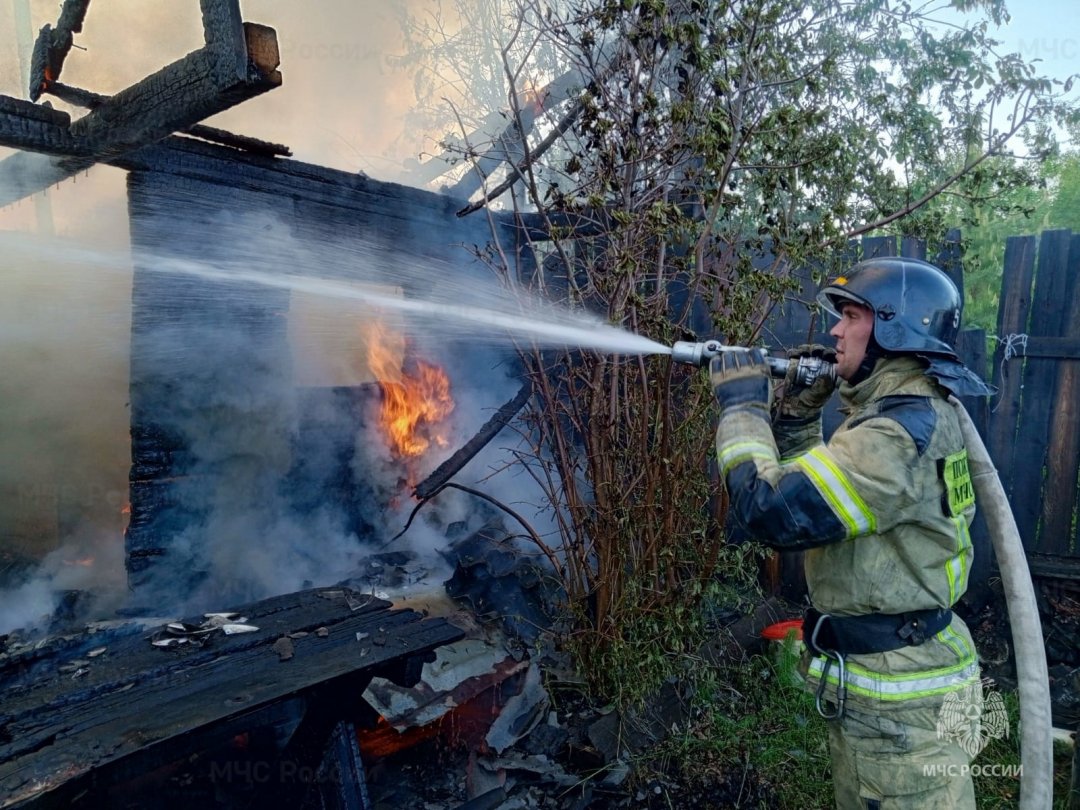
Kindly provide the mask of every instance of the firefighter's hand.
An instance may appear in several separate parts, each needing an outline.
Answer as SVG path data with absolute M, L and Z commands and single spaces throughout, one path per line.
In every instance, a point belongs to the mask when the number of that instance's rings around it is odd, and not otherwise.
M 716 398 L 724 414 L 736 410 L 745 410 L 759 413 L 767 419 L 771 404 L 772 386 L 765 354 L 760 348 L 747 350 L 723 351 L 710 360 L 710 381 Z
M 836 388 L 836 378 L 825 375 L 818 378 L 808 387 L 799 384 L 796 379 L 796 363 L 792 362 L 789 366 L 783 385 L 783 395 L 779 409 L 780 418 L 804 420 L 816 419 Z M 795 360 L 805 357 L 817 358 L 830 363 L 836 363 L 836 351 L 820 344 L 803 344 L 786 352 L 790 360 Z

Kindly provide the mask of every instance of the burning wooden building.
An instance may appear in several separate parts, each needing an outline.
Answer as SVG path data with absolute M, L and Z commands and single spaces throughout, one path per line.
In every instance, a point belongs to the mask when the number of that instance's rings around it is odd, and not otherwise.
M 447 272 L 469 275 L 461 244 L 482 245 L 490 238 L 490 223 L 457 218 L 461 200 L 288 159 L 288 148 L 204 126 L 204 118 L 280 86 L 276 32 L 242 19 L 237 0 L 201 0 L 204 46 L 120 92 L 107 96 L 60 82 L 63 65 L 86 16 L 90 0 L 65 0 L 57 23 L 41 30 L 34 51 L 28 100 L 0 96 L 0 144 L 22 150 L 0 163 L 0 203 L 10 203 L 101 163 L 126 170 L 134 274 L 131 306 L 129 522 L 123 544 L 130 596 L 126 622 L 64 627 L 34 645 L 6 636 L 0 655 L 0 807 L 99 806 L 124 794 L 149 795 L 180 774 L 247 767 L 248 783 L 225 790 L 237 807 L 259 804 L 366 807 L 356 728 L 388 726 L 363 690 L 412 689 L 438 649 L 464 637 L 461 628 L 376 597 L 371 583 L 325 584 L 348 575 L 387 498 L 408 497 L 429 471 L 409 461 L 432 446 L 445 457 L 453 448 L 436 426 L 454 407 L 447 370 L 408 353 L 392 331 L 376 336 L 373 316 L 353 317 L 349 348 L 366 347 L 365 372 L 333 360 L 326 345 L 311 346 L 312 322 L 326 317 L 304 285 L 363 283 L 381 296 L 420 297 Z M 502 703 L 523 686 L 526 667 L 504 658 L 458 680 L 454 705 L 503 687 Z M 359 431 L 398 442 L 384 453 L 381 477 L 368 474 L 379 459 L 358 456 Z M 524 402 L 522 391 L 481 434 L 486 442 Z M 88 110 L 77 120 L 37 100 L 51 96 Z M 283 537 L 297 555 L 266 553 Z M 443 345 L 445 359 L 468 353 L 463 346 Z M 414 272 L 399 272 L 403 246 Z M 325 565 L 340 550 L 342 570 Z M 453 473 L 444 469 L 426 497 Z M 485 404 L 503 401 L 497 386 Z M 187 618 L 161 619 L 179 608 Z

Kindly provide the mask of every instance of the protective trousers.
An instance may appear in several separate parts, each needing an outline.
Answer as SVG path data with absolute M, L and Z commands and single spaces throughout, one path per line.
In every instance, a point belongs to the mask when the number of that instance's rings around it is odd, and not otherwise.
M 871 715 L 849 708 L 841 719 L 828 722 L 836 806 L 838 810 L 925 810 L 929 808 L 948 808 L 952 810 L 975 810 L 974 790 L 969 766 L 972 758 L 955 739 L 940 734 L 940 708 L 928 707 L 894 710 L 878 715 Z

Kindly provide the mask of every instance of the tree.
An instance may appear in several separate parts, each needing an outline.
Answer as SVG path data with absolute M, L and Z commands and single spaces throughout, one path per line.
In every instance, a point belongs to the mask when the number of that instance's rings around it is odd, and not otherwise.
M 1007 149 L 1034 122 L 1063 121 L 1074 112 L 1058 95 L 1063 88 L 1015 55 L 996 56 L 989 26 L 1006 18 L 1001 0 L 956 0 L 954 6 L 970 16 L 964 25 L 934 21 L 932 9 L 889 0 L 809 0 L 797 6 L 780 0 L 572 0 L 546 6 L 535 0 L 519 0 L 500 42 L 506 94 L 523 141 L 528 134 L 518 102 L 521 76 L 551 78 L 565 70 L 579 77 L 578 89 L 563 105 L 550 109 L 508 178 L 521 178 L 509 199 L 486 171 L 484 191 L 468 212 L 490 203 L 517 211 L 547 235 L 528 243 L 522 266 L 507 259 L 522 253 L 509 244 L 485 254 L 509 284 L 524 281 L 572 307 L 600 312 L 611 322 L 665 343 L 719 333 L 732 343 L 754 342 L 768 311 L 792 289 L 792 269 L 810 265 L 827 274 L 852 237 L 886 228 L 934 235 L 929 205 L 974 175 L 1013 170 Z M 559 519 L 561 575 L 577 615 L 576 647 L 599 689 L 619 699 L 631 698 L 663 675 L 694 636 L 699 606 L 724 559 L 724 498 L 706 474 L 711 442 L 711 395 L 700 372 L 659 358 L 620 357 L 580 351 L 553 354 L 522 351 L 536 390 L 529 419 L 536 450 L 529 464 Z
M 1060 153 L 1056 150 L 1040 159 L 1031 157 L 1022 161 L 994 158 L 986 172 L 975 171 L 961 183 L 958 191 L 943 196 L 943 204 L 929 207 L 935 220 L 943 226 L 960 226 L 963 234 L 963 263 L 965 275 L 965 325 L 985 329 L 992 335 L 996 329 L 1006 241 L 1011 236 L 1034 234 L 1051 229 L 1066 228 L 1080 232 L 1080 153 L 1074 148 Z

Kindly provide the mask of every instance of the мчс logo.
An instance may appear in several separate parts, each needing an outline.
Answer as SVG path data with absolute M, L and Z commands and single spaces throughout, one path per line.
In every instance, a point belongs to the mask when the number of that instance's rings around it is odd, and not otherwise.
M 956 692 L 945 695 L 937 723 L 937 735 L 939 739 L 953 739 L 970 757 L 975 757 L 991 739 L 1007 739 L 1009 735 L 1009 718 L 1002 696 L 997 691 L 988 691 L 980 701 L 981 684 L 975 684 Z

